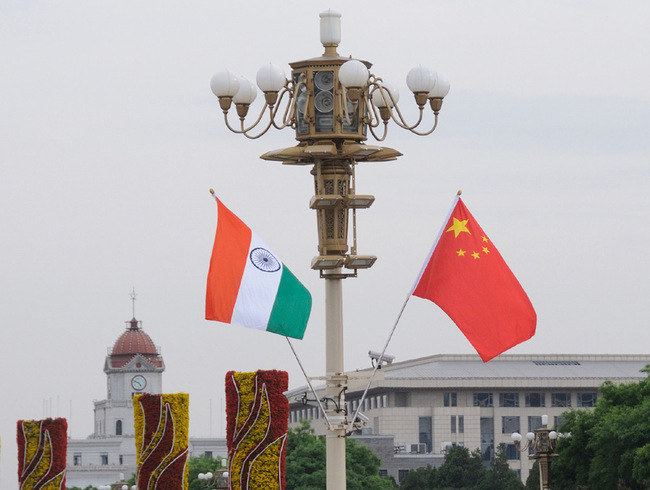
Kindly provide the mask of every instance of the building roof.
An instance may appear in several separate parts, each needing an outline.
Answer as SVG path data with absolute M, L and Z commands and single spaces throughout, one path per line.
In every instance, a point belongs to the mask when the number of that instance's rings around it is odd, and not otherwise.
M 116 341 L 109 356 L 111 367 L 116 368 L 126 365 L 135 355 L 140 354 L 155 365 L 159 367 L 162 363 L 159 351 L 148 334 L 142 330 L 140 323 L 134 317 L 131 321 L 127 322 L 127 328 Z
M 369 389 L 434 389 L 486 387 L 503 388 L 522 386 L 557 387 L 569 384 L 574 387 L 591 388 L 597 387 L 607 380 L 617 383 L 640 381 L 648 376 L 640 370 L 650 364 L 650 355 L 565 354 L 553 355 L 519 355 L 503 354 L 485 363 L 476 355 L 448 355 L 442 354 L 383 365 L 374 378 Z M 371 368 L 347 373 L 350 377 L 349 394 L 363 391 L 372 372 Z M 305 385 L 288 391 L 286 395 L 290 397 L 309 391 Z M 313 388 L 320 390 L 325 386 L 320 385 Z
M 499 379 L 526 378 L 591 379 L 596 378 L 615 379 L 640 379 L 646 376 L 639 371 L 650 363 L 650 355 L 502 355 L 486 363 L 474 355 L 437 355 L 383 366 L 384 379 L 408 379 L 451 378 L 460 379 L 495 378 Z

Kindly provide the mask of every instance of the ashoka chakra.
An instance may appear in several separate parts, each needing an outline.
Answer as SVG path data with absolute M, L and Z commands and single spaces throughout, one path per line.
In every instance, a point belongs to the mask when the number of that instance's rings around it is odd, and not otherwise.
M 280 262 L 279 262 L 271 252 L 263 248 L 254 248 L 250 253 L 250 259 L 253 265 L 260 270 L 264 272 L 274 272 L 279 270 L 281 266 Z

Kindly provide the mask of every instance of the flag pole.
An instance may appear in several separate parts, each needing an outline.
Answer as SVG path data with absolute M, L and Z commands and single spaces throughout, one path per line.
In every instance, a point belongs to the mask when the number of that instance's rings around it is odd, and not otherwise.
M 289 338 L 285 337 L 293 353 L 306 380 L 311 391 L 314 396 L 325 419 L 328 426 L 332 425 L 325 409 L 314 388 L 309 377 L 308 376 Z
M 409 294 L 406 298 L 403 304 L 396 320 L 392 328 L 388 338 L 378 359 L 371 374 L 365 389 L 361 397 L 357 408 L 352 419 L 352 425 L 353 427 L 361 408 L 363 402 L 368 392 L 370 386 L 375 375 L 377 370 L 380 368 L 382 360 L 398 324 L 400 320 L 408 302 L 412 294 Z
M 415 281 L 410 291 L 409 296 L 412 294 L 420 280 L 426 268 L 437 245 L 443 233 L 444 233 L 444 229 L 449 220 L 458 201 L 462 193 L 462 190 L 458 190 L 451 207 L 437 235 L 427 256 Z
M 456 196 L 452 205 L 444 222 L 418 275 L 403 304 L 382 351 L 379 357 L 360 400 L 357 408 L 352 419 L 352 425 L 355 422 L 360 411 L 363 402 L 366 396 L 377 370 L 380 368 L 382 359 L 385 354 L 391 340 L 408 302 L 412 295 L 431 257 L 449 219 L 462 193 L 462 190 L 458 190 Z

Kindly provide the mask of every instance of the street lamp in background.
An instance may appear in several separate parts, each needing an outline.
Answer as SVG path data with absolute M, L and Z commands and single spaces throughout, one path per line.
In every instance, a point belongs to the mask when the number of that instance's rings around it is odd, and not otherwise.
M 558 433 L 548 428 L 548 415 L 542 415 L 542 427 L 526 434 L 526 441 L 523 447 L 521 447 L 522 435 L 516 432 L 511 435 L 512 439 L 518 450 L 522 452 L 531 449 L 536 453 L 528 455 L 530 459 L 535 459 L 539 461 L 540 490 L 546 490 L 550 489 L 550 484 L 549 471 L 552 458 L 558 457 L 554 452 L 557 445 Z
M 443 99 L 449 91 L 449 84 L 443 76 L 422 66 L 414 67 L 405 78 L 419 112 L 415 121 L 407 122 L 398 106 L 399 90 L 371 72 L 372 64 L 366 61 L 340 56 L 337 51 L 341 36 L 340 14 L 330 10 L 320 13 L 320 39 L 325 51 L 321 57 L 290 63 L 291 73 L 288 79 L 280 67 L 269 63 L 258 70 L 256 78 L 257 86 L 245 78 L 236 76 L 227 70 L 218 72 L 211 78 L 211 89 L 218 98 L 227 128 L 251 139 L 259 138 L 272 128 L 295 130 L 296 146 L 267 152 L 260 158 L 289 165 L 311 166 L 315 190 L 308 206 L 317 213 L 318 255 L 311 261 L 311 267 L 325 279 L 326 331 L 326 393 L 324 400 L 325 417 L 329 424 L 326 438 L 327 490 L 345 490 L 345 438 L 352 429 L 354 421 L 348 420 L 345 399 L 348 382 L 343 362 L 342 279 L 356 276 L 358 270 L 370 268 L 376 260 L 375 255 L 358 255 L 356 235 L 356 210 L 371 207 L 375 196 L 356 194 L 355 165 L 360 162 L 394 161 L 401 153 L 391 148 L 365 144 L 370 134 L 377 141 L 385 140 L 390 121 L 402 128 L 424 137 L 435 130 Z M 247 119 L 250 107 L 257 95 L 257 87 L 263 92 L 264 102 L 259 114 Z M 232 124 L 229 112 L 234 103 L 239 122 Z M 347 245 L 350 214 L 352 218 L 352 244 Z
M 229 489 L 228 478 L 229 474 L 227 470 L 217 470 L 214 474 L 212 472 L 202 473 L 198 473 L 198 479 L 209 489 Z

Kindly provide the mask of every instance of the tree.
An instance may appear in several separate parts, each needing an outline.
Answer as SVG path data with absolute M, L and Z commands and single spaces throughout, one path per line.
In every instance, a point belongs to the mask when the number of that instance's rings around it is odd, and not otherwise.
M 289 430 L 287 443 L 286 472 L 287 490 L 320 490 L 326 488 L 325 438 L 315 436 L 309 422 L 303 420 L 299 427 Z M 346 439 L 346 481 L 348 490 L 362 490 L 370 488 L 374 490 L 393 490 L 394 486 L 392 481 L 379 476 L 380 459 L 375 453 L 351 439 Z
M 570 432 L 571 436 L 560 440 L 557 449 L 558 458 L 551 467 L 551 479 L 554 489 L 587 488 L 594 490 L 606 490 L 614 488 L 639 489 L 647 488 L 650 477 L 650 377 L 639 382 L 616 385 L 611 382 L 604 383 L 601 387 L 602 396 L 598 401 L 593 411 L 571 410 L 565 414 L 563 423 L 559 430 L 564 433 Z M 647 366 L 643 371 L 650 373 Z
M 539 460 L 535 460 L 530 470 L 528 477 L 526 481 L 526 490 L 539 490 L 540 486 L 539 464 Z
M 489 469 L 483 464 L 481 452 L 477 449 L 471 453 L 467 448 L 459 446 L 452 447 L 446 455 L 444 463 L 437 469 L 429 465 L 409 472 L 403 479 L 400 485 L 400 490 L 425 490 L 448 489 L 483 490 L 524 490 L 524 486 L 515 473 L 509 467 L 505 452 L 505 444 L 500 444 Z
M 428 464 L 426 467 L 422 467 L 409 471 L 400 483 L 399 490 L 417 490 L 430 489 L 434 488 L 436 476 L 436 468 Z
M 477 486 L 482 490 L 521 490 L 526 488 L 517 475 L 509 466 L 505 449 L 506 445 L 502 443 L 498 445 L 494 458 L 491 462 L 491 471 L 489 471 L 487 477 Z
M 206 455 L 201 455 L 197 457 L 191 457 L 188 461 L 188 482 L 189 490 L 200 490 L 205 489 L 205 483 L 198 479 L 199 473 L 206 473 L 210 472 L 215 474 L 217 470 L 221 469 L 221 457 L 216 458 Z
M 483 465 L 481 452 L 478 448 L 471 453 L 466 447 L 458 446 L 454 446 L 446 454 L 444 463 L 436 472 L 435 488 L 472 488 L 485 479 L 489 470 Z

